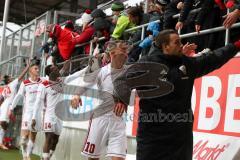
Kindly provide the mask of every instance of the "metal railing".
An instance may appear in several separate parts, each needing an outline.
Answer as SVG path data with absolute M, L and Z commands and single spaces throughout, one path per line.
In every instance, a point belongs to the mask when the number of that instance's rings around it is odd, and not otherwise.
M 19 56 L 26 56 L 21 54 L 21 50 L 23 38 L 23 30 L 30 26 L 35 24 L 34 31 L 36 30 L 37 21 L 43 17 L 45 15 L 45 19 L 46 25 L 50 23 L 51 21 L 50 12 L 47 12 L 42 15 L 38 17 L 34 20 L 29 23 L 19 30 L 14 32 L 5 38 L 12 36 L 12 40 L 10 50 L 9 52 L 12 52 L 13 48 L 12 46 L 15 46 L 12 44 L 16 42 L 15 38 L 14 40 L 15 36 L 19 36 L 17 47 L 16 55 Z M 226 29 L 222 26 L 218 27 L 202 30 L 198 33 L 199 32 L 195 32 L 184 34 L 180 34 L 181 39 L 182 38 L 187 38 L 201 35 L 208 34 L 221 31 L 226 30 L 225 37 L 225 44 L 229 43 L 229 38 L 230 30 Z M 79 17 L 79 14 L 66 12 L 60 11 L 55 11 L 54 14 L 54 19 L 53 21 L 57 23 L 60 15 L 67 16 Z M 125 31 L 126 32 L 130 32 L 135 30 L 142 29 L 141 41 L 142 40 L 144 39 L 145 31 L 145 27 L 147 27 L 151 22 L 135 27 L 134 27 Z M 36 38 L 34 35 L 32 40 L 30 40 L 32 44 L 31 48 L 30 55 L 26 55 L 32 57 L 34 52 L 36 49 L 35 40 L 36 42 Z M 83 43 L 75 46 L 79 47 L 91 44 L 90 45 L 90 55 L 92 55 L 93 51 L 93 41 L 88 41 L 90 42 Z M 240 27 L 240 23 L 236 23 L 230 28 L 235 28 Z M 191 11 L 190 13 L 194 13 L 199 11 L 201 9 L 199 8 Z M 43 41 L 46 42 L 46 33 L 44 33 L 44 36 Z M 176 18 L 179 17 L 179 14 L 177 14 L 172 17 Z M 99 37 L 99 41 L 104 40 L 104 37 L 101 37 L 100 39 Z M 9 59 L 14 58 L 10 56 L 13 54 L 9 54 Z M 42 56 L 43 62 L 42 66 L 44 66 L 45 62 L 44 63 L 44 59 Z M 160 19 L 153 22 L 155 22 L 160 23 Z M 21 64 L 20 63 L 19 60 L 17 63 Z M 3 64 L 0 65 L 1 67 Z M 4 63 L 5 65 L 5 60 Z
M 3 51 L 4 49 L 4 54 L 0 63 L 1 68 L 3 68 L 4 64 L 8 65 L 9 62 L 15 60 L 15 65 L 19 66 L 19 68 L 23 66 L 19 57 L 31 57 L 35 56 L 36 51 L 42 44 L 42 43 L 46 42 L 46 33 L 44 30 L 40 35 L 36 36 L 35 35 L 37 29 L 41 30 L 41 26 L 43 31 L 43 29 L 45 30 L 47 24 L 48 25 L 51 21 L 51 13 L 52 12 L 48 11 L 33 20 L 28 23 L 18 30 L 6 36 L 6 41 L 4 42 Z M 5 71 L 3 72 L 10 73 L 11 67 L 7 67 Z M 16 76 L 18 75 L 13 75 Z

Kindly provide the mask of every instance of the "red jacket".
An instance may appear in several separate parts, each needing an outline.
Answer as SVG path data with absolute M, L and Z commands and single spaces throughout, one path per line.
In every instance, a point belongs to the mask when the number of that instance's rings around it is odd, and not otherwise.
M 80 34 L 73 32 L 66 28 L 62 29 L 61 26 L 57 25 L 56 24 L 53 30 L 53 33 L 50 33 L 50 36 L 54 36 L 57 39 L 58 47 L 61 57 L 65 60 L 68 60 L 73 52 L 76 44 L 80 44 L 89 41 L 94 33 L 94 28 L 90 26 L 88 27 Z

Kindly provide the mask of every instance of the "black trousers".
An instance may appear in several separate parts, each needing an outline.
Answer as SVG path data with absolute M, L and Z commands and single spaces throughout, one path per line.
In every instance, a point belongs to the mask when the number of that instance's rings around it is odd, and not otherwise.
M 170 129 L 164 130 L 164 127 L 162 127 L 152 126 L 150 122 L 149 124 L 139 124 L 137 139 L 137 160 L 192 160 L 193 144 L 193 135 L 191 130 L 187 129 L 184 134 L 184 129 L 181 131 L 182 133 L 174 131 L 174 128 L 169 130 Z

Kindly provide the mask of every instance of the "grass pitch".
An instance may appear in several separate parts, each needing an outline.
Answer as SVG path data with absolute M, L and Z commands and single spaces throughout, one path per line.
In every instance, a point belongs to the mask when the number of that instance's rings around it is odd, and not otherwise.
M 3 151 L 5 150 L 0 150 L 0 160 L 22 160 L 22 156 L 20 151 L 18 150 L 10 149 L 12 150 Z M 32 155 L 31 160 L 39 160 L 41 159 L 37 156 L 33 156 Z

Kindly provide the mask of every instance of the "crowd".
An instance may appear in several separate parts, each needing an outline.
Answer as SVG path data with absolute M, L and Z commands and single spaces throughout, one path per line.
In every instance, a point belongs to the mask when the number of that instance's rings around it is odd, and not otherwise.
M 193 32 L 199 32 L 206 29 L 221 26 L 228 28 L 237 21 L 240 13 L 238 1 L 231 1 L 224 2 L 220 0 L 211 1 L 205 0 L 184 0 L 149 0 L 148 4 L 147 12 L 142 9 L 146 6 L 142 5 L 125 8 L 123 3 L 117 1 L 112 4 L 111 8 L 112 12 L 112 16 L 107 16 L 102 9 L 96 9 L 92 11 L 88 9 L 81 15 L 82 26 L 79 28 L 70 20 L 66 21 L 64 27 L 57 24 L 55 24 L 48 26 L 47 31 L 49 34 L 49 41 L 42 47 L 47 58 L 52 56 L 58 63 L 69 59 L 72 57 L 80 55 L 89 55 L 90 49 L 90 44 L 83 45 L 87 42 L 92 41 L 93 43 L 93 51 L 95 48 L 95 53 L 104 53 L 105 42 L 112 40 L 126 40 L 130 42 L 134 45 L 129 55 L 128 62 L 136 62 L 140 56 L 148 55 L 152 43 L 158 32 L 167 29 L 174 29 L 178 30 L 183 34 Z M 201 35 L 183 39 L 184 44 L 186 42 L 194 43 L 198 46 L 196 49 L 196 53 L 208 48 L 211 50 L 218 48 L 224 45 L 224 31 L 205 35 Z M 141 29 L 135 29 L 127 33 L 126 30 L 146 23 L 149 23 L 144 35 L 144 40 L 141 40 Z M 237 37 L 235 36 L 239 31 L 236 29 L 231 30 L 230 40 L 235 41 Z M 197 12 L 190 13 L 190 10 L 199 8 L 200 10 Z M 99 37 L 104 37 L 104 40 L 99 41 Z M 49 62 L 50 64 L 53 58 L 49 58 Z M 179 14 L 178 18 L 173 16 Z M 76 47 L 82 44 L 83 47 Z M 231 12 L 227 14 L 227 9 Z
M 143 114 L 157 114 L 160 108 L 164 113 L 183 114 L 187 113 L 189 117 L 193 116 L 191 111 L 191 97 L 194 80 L 222 66 L 240 50 L 239 30 L 231 30 L 230 43 L 224 47 L 224 38 L 222 32 L 183 39 L 183 45 L 177 31 L 183 33 L 198 32 L 202 30 L 222 25 L 226 28 L 230 28 L 240 18 L 240 2 L 232 0 L 226 1 L 217 0 L 213 1 L 205 0 L 156 0 L 150 1 L 146 13 L 141 5 L 126 8 L 122 2 L 114 1 L 111 6 L 113 15 L 109 17 L 100 8 L 92 11 L 87 9 L 81 16 L 82 25 L 80 30 L 76 28 L 73 22 L 69 20 L 65 22 L 64 26 L 54 24 L 47 26 L 48 42 L 42 46 L 47 64 L 45 71 L 46 77 L 40 77 L 39 72 L 40 60 L 34 59 L 26 63 L 26 67 L 21 75 L 13 81 L 8 77 L 4 77 L 4 83 L 6 87 L 0 98 L 1 105 L 0 112 L 0 148 L 7 149 L 2 142 L 9 120 L 20 98 L 24 98 L 20 146 L 24 160 L 29 160 L 33 149 L 37 132 L 45 131 L 45 140 L 42 156 L 43 160 L 49 160 L 55 150 L 62 127 L 61 122 L 57 117 L 55 111 L 63 98 L 63 86 L 73 80 L 87 74 L 87 83 L 81 82 L 82 87 L 90 88 L 96 84 L 97 88 L 102 91 L 101 96 L 102 102 L 97 105 L 109 108 L 104 114 L 96 116 L 92 114 L 88 132 L 82 153 L 91 160 L 98 160 L 106 149 L 106 155 L 114 160 L 124 160 L 126 156 L 127 145 L 126 140 L 125 125 L 122 115 L 127 109 L 128 102 L 121 99 L 115 90 L 114 81 L 119 79 L 134 62 L 146 63 L 153 62 L 163 64 L 157 69 L 165 71 L 155 75 L 158 80 L 163 79 L 159 85 L 166 86 L 166 81 L 169 88 L 158 96 L 147 98 L 141 96 L 141 87 L 137 89 L 140 99 L 140 109 L 139 118 Z M 163 159 L 192 160 L 193 138 L 192 132 L 193 121 L 181 122 L 149 122 L 139 121 L 137 140 L 137 160 L 156 160 Z M 93 54 L 95 59 L 90 59 L 88 66 L 84 66 L 78 71 L 64 78 L 65 73 L 69 68 L 69 59 L 74 60 L 77 56 Z M 87 90 L 81 90 L 76 92 L 72 99 L 70 106 L 74 109 L 82 105 L 81 96 Z M 142 29 L 136 29 L 126 32 L 128 29 L 148 23 L 143 41 L 142 39 Z M 82 46 L 80 45 L 92 40 L 95 50 L 91 53 L 90 44 Z M 123 93 L 130 98 L 131 88 L 128 88 Z M 29 70 L 29 78 L 22 81 L 24 75 Z M 190 13 L 190 10 L 200 8 L 199 12 Z M 57 64 L 64 61 L 64 66 L 60 69 Z M 179 13 L 178 19 L 173 16 Z M 227 9 L 232 11 L 227 14 Z M 16 87 L 21 83 L 20 88 Z M 104 40 L 99 39 L 104 36 Z M 96 74 L 95 69 L 99 69 Z M 39 115 L 43 112 L 43 117 Z

